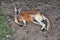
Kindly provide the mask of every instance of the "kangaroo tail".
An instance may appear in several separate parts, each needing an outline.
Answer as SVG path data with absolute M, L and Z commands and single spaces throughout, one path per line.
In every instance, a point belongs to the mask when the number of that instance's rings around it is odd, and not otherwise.
M 47 24 L 47 30 L 48 30 L 50 26 L 50 22 L 48 18 L 46 18 Z
M 44 16 L 44 20 L 48 21 L 47 22 L 47 25 L 46 30 L 48 30 L 50 26 L 50 22 L 48 18 Z

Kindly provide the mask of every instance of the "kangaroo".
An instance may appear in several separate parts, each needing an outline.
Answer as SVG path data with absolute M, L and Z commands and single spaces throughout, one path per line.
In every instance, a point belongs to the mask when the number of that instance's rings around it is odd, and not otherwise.
M 41 30 L 46 29 L 44 30 L 48 30 L 50 25 L 50 22 L 48 18 L 44 16 L 45 15 L 40 12 L 41 11 L 33 10 L 28 10 L 24 11 L 21 13 L 20 12 L 22 8 L 18 9 L 16 7 L 14 8 L 15 12 L 15 23 L 17 23 L 19 25 L 21 21 L 23 24 L 22 26 L 26 26 L 27 24 L 25 23 L 31 22 L 38 25 L 42 26 L 41 29 Z M 47 27 L 46 24 L 41 21 L 46 20 L 47 22 Z M 16 14 L 20 13 L 19 15 Z M 20 26 L 21 28 L 21 25 Z

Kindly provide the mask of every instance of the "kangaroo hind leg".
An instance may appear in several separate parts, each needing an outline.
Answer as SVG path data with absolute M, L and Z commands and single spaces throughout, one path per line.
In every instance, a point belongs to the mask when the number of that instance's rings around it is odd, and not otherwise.
M 39 18 L 33 20 L 37 20 L 35 21 L 31 21 L 35 24 L 40 25 L 42 26 L 41 30 L 45 29 L 45 25 L 46 26 L 40 19 L 39 21 Z

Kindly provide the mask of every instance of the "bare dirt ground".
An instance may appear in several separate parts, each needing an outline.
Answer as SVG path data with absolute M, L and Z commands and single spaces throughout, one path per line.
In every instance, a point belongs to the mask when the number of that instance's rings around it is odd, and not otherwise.
M 21 1 L 15 1 L 17 2 L 6 4 L 8 3 L 4 4 L 6 3 L 2 3 L 2 7 L 4 11 L 4 12 L 7 16 L 8 20 L 10 17 L 11 21 L 9 23 L 13 31 L 16 31 L 13 35 L 12 39 L 13 37 L 13 40 L 60 40 L 60 0 L 55 0 L 51 1 L 53 0 L 49 1 L 44 1 L 42 2 L 38 0 L 30 0 L 32 1 L 25 0 L 27 1 L 23 0 L 19 0 Z M 16 6 L 17 4 L 17 7 L 27 6 L 28 7 L 31 9 L 37 9 L 41 11 L 41 13 L 42 11 L 44 15 L 45 14 L 49 19 L 51 23 L 49 30 L 47 32 L 43 32 L 40 30 L 40 26 L 36 25 L 32 23 L 28 23 L 27 26 L 28 27 L 20 27 L 15 23 L 13 19 L 14 19 L 14 13 L 13 6 Z M 24 9 L 24 8 L 23 7 L 23 9 Z M 27 9 L 27 8 L 26 7 L 26 9 Z

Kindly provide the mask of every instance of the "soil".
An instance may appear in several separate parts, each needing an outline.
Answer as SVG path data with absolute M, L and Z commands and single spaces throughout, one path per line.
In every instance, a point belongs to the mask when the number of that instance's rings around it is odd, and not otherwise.
M 19 0 L 21 1 L 16 1 L 12 3 L 5 3 L 3 2 L 1 7 L 4 11 L 4 13 L 7 17 L 10 25 L 13 31 L 17 31 L 13 34 L 13 38 L 12 36 L 13 40 L 60 40 L 60 31 L 59 33 L 60 29 L 60 0 L 55 0 L 51 1 L 53 0 L 49 1 L 47 0 L 47 1 L 33 0 Z M 15 5 L 16 7 L 20 8 L 24 6 L 26 6 L 26 8 L 23 8 L 22 12 L 24 9 L 29 10 L 27 7 L 31 8 L 30 9 L 30 10 L 35 9 L 40 10 L 44 15 L 45 13 L 45 17 L 46 15 L 49 19 L 51 23 L 50 27 L 48 31 L 43 31 L 45 32 L 41 31 L 40 27 L 41 29 L 41 26 L 31 23 L 27 23 L 27 26 L 25 27 L 19 27 L 14 21 L 14 9 L 13 9 Z M 9 22 L 9 20 L 10 20 L 10 21 Z

